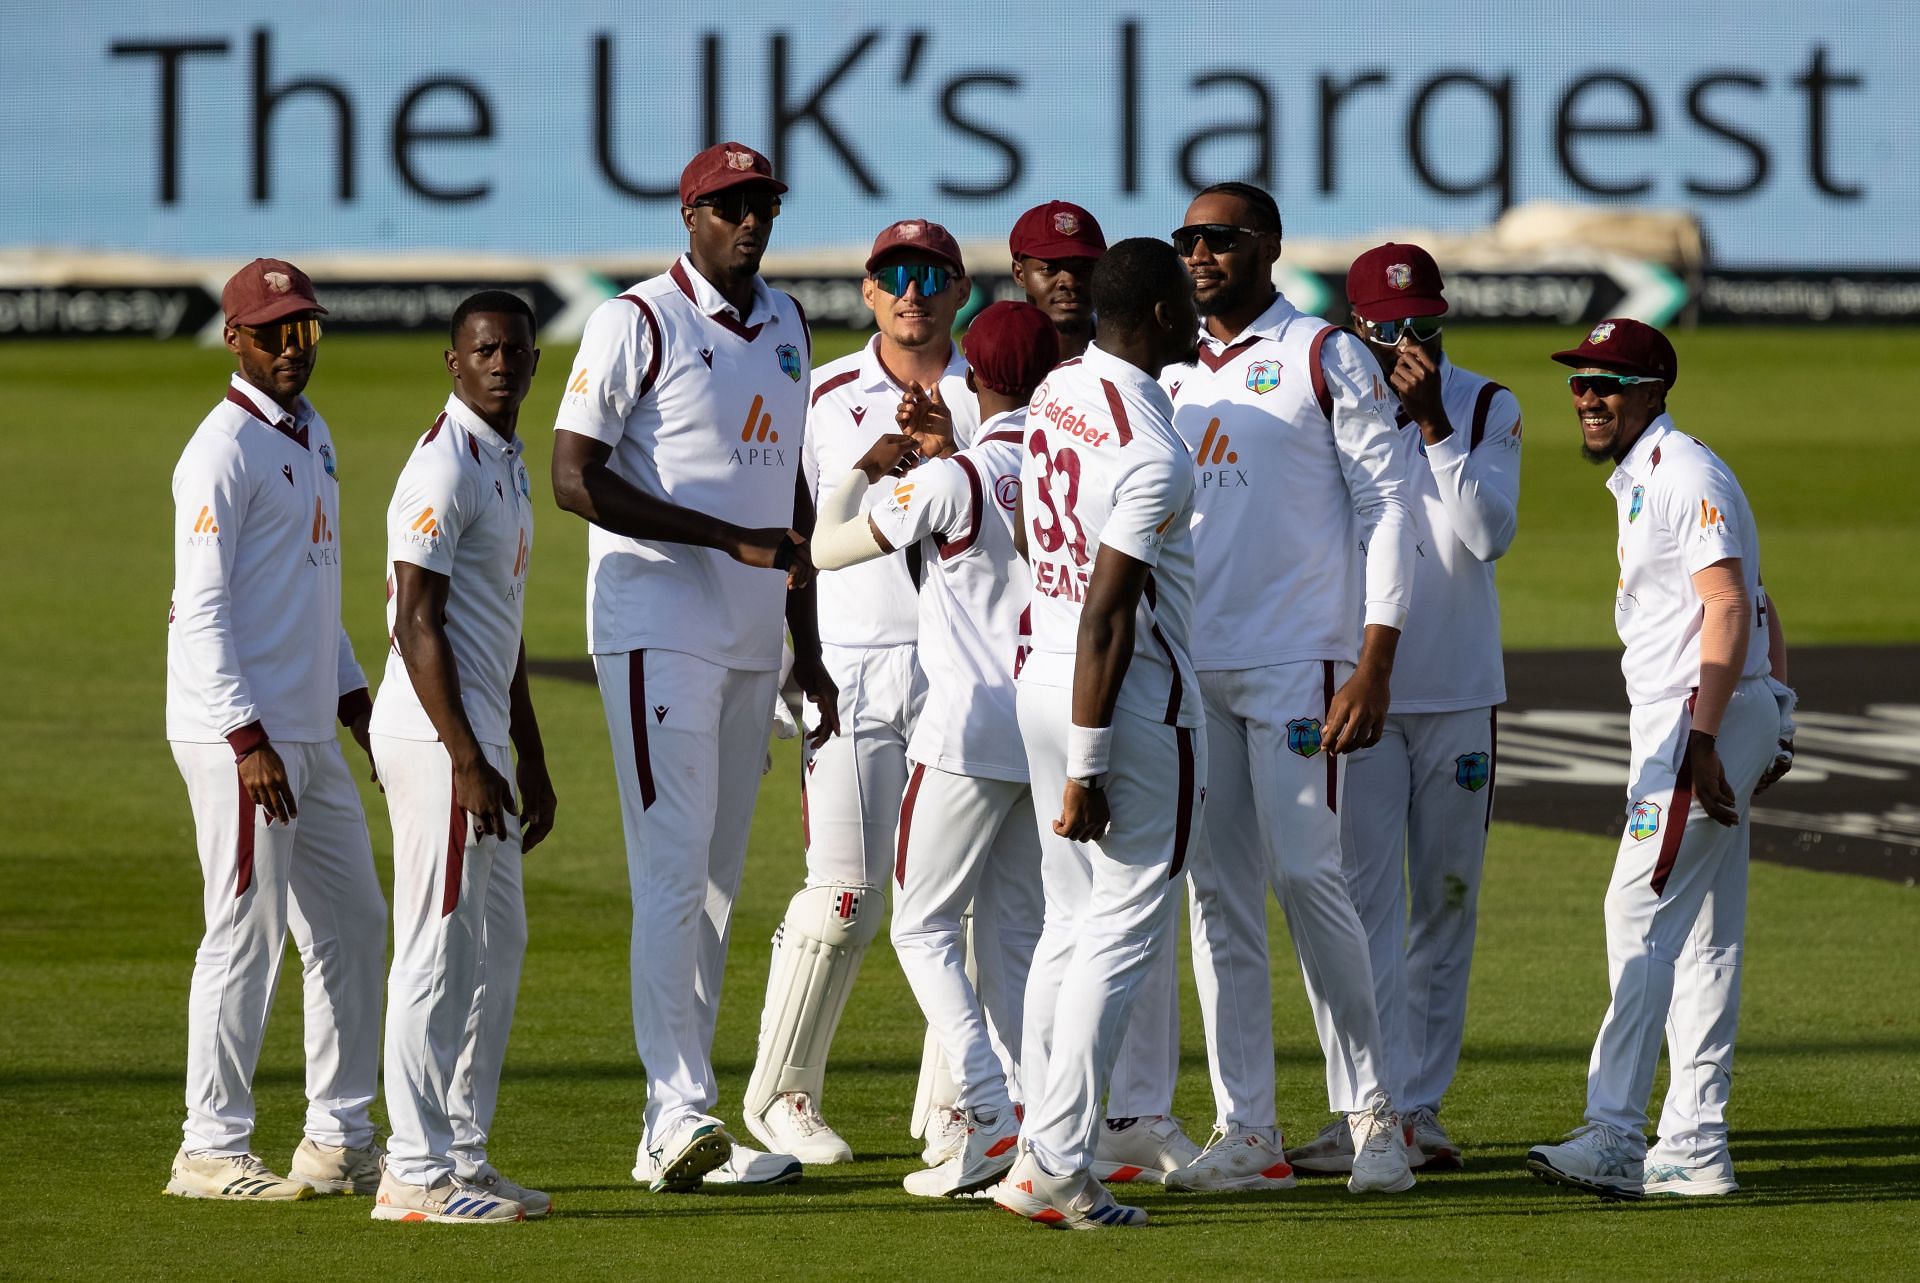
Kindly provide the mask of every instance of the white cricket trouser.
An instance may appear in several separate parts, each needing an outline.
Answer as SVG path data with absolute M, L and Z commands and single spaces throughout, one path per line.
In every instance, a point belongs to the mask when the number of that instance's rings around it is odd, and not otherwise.
M 471 816 L 455 802 L 451 759 L 442 743 L 374 735 L 372 745 L 394 832 L 394 959 L 389 976 L 384 1081 L 389 1119 L 388 1166 L 408 1184 L 431 1186 L 450 1173 L 470 1178 L 486 1161 L 487 1138 L 495 1108 L 527 938 L 518 819 L 508 816 L 508 838 L 477 838 Z M 506 746 L 482 745 L 487 762 L 511 782 L 515 777 L 513 754 Z
M 1023 683 L 1018 688 L 1019 719 L 1031 770 L 1036 826 L 1041 843 L 1045 920 L 1029 976 L 1021 1050 L 1021 1077 L 1029 1092 L 1023 1136 L 1045 1170 L 1064 1176 L 1090 1168 L 1103 1112 L 1101 1105 L 1138 992 L 1156 959 L 1171 945 L 1179 879 L 1198 833 L 1208 776 L 1208 750 L 1203 732 L 1153 722 L 1116 710 L 1106 793 L 1113 823 L 1104 838 L 1094 843 L 1069 843 L 1052 832 L 1066 782 L 1066 742 L 1073 702 L 1070 690 Z
M 807 885 L 884 886 L 895 858 L 895 838 L 900 806 L 910 769 L 904 751 L 927 691 L 913 644 L 874 647 L 822 646 L 822 660 L 837 686 L 841 732 L 806 754 L 802 787 Z M 807 732 L 818 729 L 819 710 L 809 700 L 805 710 Z
M 1349 757 L 1341 816 L 1346 875 L 1368 941 L 1389 1091 L 1398 1109 L 1439 1109 L 1455 1073 L 1462 1045 L 1479 892 L 1494 796 L 1496 710 L 1484 707 L 1470 710 L 1389 715 L 1380 742 Z
M 736 897 L 770 733 L 777 672 L 728 669 L 687 653 L 655 649 L 596 655 L 594 661 L 610 732 L 621 804 L 633 907 L 632 1002 L 636 1046 L 648 1079 L 644 1134 L 648 1143 L 690 1114 L 708 1114 L 718 1101 L 711 1052 L 723 977 L 731 912 Z
M 1586 1119 L 1642 1136 L 1664 1028 L 1672 1080 L 1659 1126 L 1661 1154 L 1689 1162 L 1724 1157 L 1727 1140 L 1726 1114 L 1739 1005 L 1747 891 L 1751 793 L 1773 757 L 1779 728 L 1777 705 L 1765 682 L 1754 678 L 1738 685 L 1721 724 L 1717 750 L 1740 809 L 1738 826 L 1723 827 L 1695 807 L 1685 746 L 1691 723 L 1690 697 L 1633 707 L 1631 715 L 1632 771 L 1629 818 L 1604 904 L 1611 998 L 1590 1062 Z
M 303 972 L 307 1110 L 304 1135 L 320 1145 L 363 1147 L 374 1138 L 368 1110 L 376 1090 L 386 915 L 357 786 L 336 741 L 307 743 L 275 741 L 299 812 L 291 825 L 271 824 L 243 789 L 229 745 L 171 742 L 174 757 L 188 790 L 204 884 L 204 934 L 195 959 L 189 1002 L 185 1148 L 220 1154 L 248 1153 L 255 1122 L 252 1084 L 289 930 L 301 956 Z
M 1210 768 L 1205 847 L 1191 867 L 1191 918 L 1196 986 L 1204 1018 L 1219 1123 L 1269 1129 L 1277 1123 L 1265 896 L 1253 891 L 1269 881 L 1284 912 L 1304 978 L 1325 1060 L 1329 1107 L 1339 1113 L 1360 1110 L 1386 1084 L 1367 943 L 1342 866 L 1338 808 L 1344 800 L 1344 764 L 1321 745 L 1321 728 L 1332 695 L 1353 669 L 1346 663 L 1307 661 L 1244 670 L 1200 672 Z
M 1011 1066 L 1018 1066 L 1025 994 L 1033 952 L 1040 936 L 1044 912 L 1039 839 L 1027 783 L 965 776 L 915 763 L 899 813 L 892 942 L 910 986 L 940 1044 L 956 1083 L 956 1108 L 1006 1106 L 1023 1095 L 994 1047 L 987 1021 L 1003 1034 Z M 971 904 L 979 982 L 968 981 L 964 916 Z

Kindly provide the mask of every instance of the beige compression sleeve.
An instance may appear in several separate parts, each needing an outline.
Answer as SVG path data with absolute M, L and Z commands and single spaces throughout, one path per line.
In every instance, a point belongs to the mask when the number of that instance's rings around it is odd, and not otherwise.
M 1740 560 L 1731 558 L 1710 564 L 1693 575 L 1691 580 L 1702 602 L 1703 616 L 1699 643 L 1700 675 L 1693 715 L 1693 729 L 1715 736 L 1741 674 L 1752 628 L 1752 604 L 1743 583 Z

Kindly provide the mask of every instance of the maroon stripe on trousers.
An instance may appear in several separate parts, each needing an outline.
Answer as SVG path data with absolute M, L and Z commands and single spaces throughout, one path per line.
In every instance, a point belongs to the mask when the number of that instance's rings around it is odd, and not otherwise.
M 1657 896 L 1662 894 L 1675 864 L 1692 804 L 1691 762 L 1683 738 L 1681 759 L 1669 804 L 1666 829 L 1663 835 L 1660 849 L 1650 881 L 1651 888 Z M 1689 727 L 1698 690 L 1688 698 Z
M 456 790 L 450 801 L 449 833 L 445 859 L 445 881 L 441 911 L 443 917 L 450 915 L 459 904 L 464 864 L 464 850 L 467 834 L 467 815 L 459 803 Z
M 630 730 L 643 811 L 650 809 L 655 800 L 655 788 L 650 756 L 647 722 L 648 708 L 645 693 L 644 664 L 645 650 L 629 651 Z
M 236 764 L 236 779 L 238 786 L 239 823 L 236 841 L 236 899 L 245 895 L 252 885 L 255 857 L 256 807 Z
M 1490 830 L 1491 813 L 1493 808 L 1497 762 L 1497 708 L 1489 708 L 1489 739 L 1487 793 L 1485 819 L 1483 823 L 1483 831 Z
M 912 818 L 918 792 L 924 775 L 925 767 L 923 763 L 916 763 L 903 796 L 899 817 L 897 841 L 897 853 L 895 875 L 897 885 L 904 886 L 904 879 Z
M 1196 764 L 1192 729 L 1175 727 L 1178 756 L 1178 794 L 1173 855 L 1168 876 L 1170 880 L 1179 875 L 1185 863 L 1193 820 L 1196 785 Z
M 1327 791 L 1327 804 L 1330 811 L 1337 814 L 1337 758 L 1323 743 L 1323 751 L 1326 755 Z M 1323 660 L 1324 705 L 1329 709 L 1335 693 L 1334 668 L 1331 660 Z

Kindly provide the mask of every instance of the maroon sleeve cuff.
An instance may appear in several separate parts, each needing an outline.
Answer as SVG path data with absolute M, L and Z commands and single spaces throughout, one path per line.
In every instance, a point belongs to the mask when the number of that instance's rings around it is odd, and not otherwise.
M 236 762 L 243 760 L 249 755 L 268 744 L 268 737 L 261 722 L 257 720 L 228 733 L 225 737 L 233 750 Z
M 370 716 L 372 709 L 372 700 L 367 687 L 363 687 L 339 696 L 337 716 L 342 726 L 351 726 L 355 721 L 364 716 Z

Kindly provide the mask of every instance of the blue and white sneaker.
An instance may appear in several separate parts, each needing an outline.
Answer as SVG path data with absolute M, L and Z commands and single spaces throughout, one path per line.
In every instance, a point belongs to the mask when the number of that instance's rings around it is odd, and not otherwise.
M 371 1215 L 374 1220 L 399 1222 L 468 1225 L 486 1225 L 522 1222 L 525 1218 L 525 1208 L 519 1203 L 493 1195 L 447 1175 L 431 1186 L 412 1185 L 399 1179 L 390 1171 L 385 1171 L 379 1184 Z
M 1118 1203 L 1104 1186 L 1085 1171 L 1062 1178 L 1047 1173 L 1023 1146 L 1020 1156 L 1001 1184 L 993 1190 L 998 1206 L 1049 1228 L 1084 1231 L 1139 1227 L 1148 1223 L 1146 1210 Z
M 1643 1189 L 1646 1197 L 1693 1197 L 1731 1194 L 1740 1190 L 1731 1163 L 1725 1156 L 1713 1161 L 1687 1164 L 1665 1160 L 1655 1153 L 1646 1162 Z
M 1575 1188 L 1613 1200 L 1637 1200 L 1643 1197 L 1644 1150 L 1636 1138 L 1600 1123 L 1589 1123 L 1573 1132 L 1562 1144 L 1533 1147 L 1526 1158 L 1527 1169 L 1542 1180 Z

